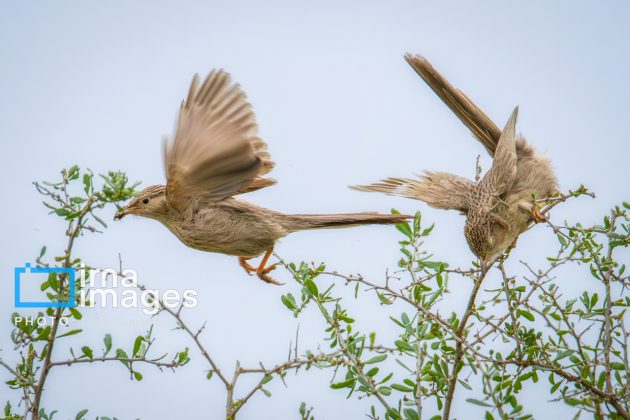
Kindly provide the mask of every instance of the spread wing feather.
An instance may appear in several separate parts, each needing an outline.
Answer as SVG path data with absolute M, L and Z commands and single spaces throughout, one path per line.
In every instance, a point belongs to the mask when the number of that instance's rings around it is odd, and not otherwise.
M 198 75 L 193 78 L 187 98 L 182 102 L 174 138 L 171 142 L 164 141 L 164 163 L 167 182 L 167 198 L 172 206 L 181 211 L 189 198 L 202 195 L 214 201 L 219 201 L 236 194 L 252 191 L 276 183 L 271 179 L 260 178 L 273 168 L 274 164 L 268 152 L 266 143 L 257 136 L 257 127 L 253 112 L 245 94 L 238 85 L 232 83 L 228 74 L 220 69 L 210 73 L 200 87 Z
M 465 213 L 468 211 L 470 197 L 475 187 L 475 183 L 463 177 L 451 173 L 426 171 L 425 174 L 415 179 L 405 178 L 388 178 L 377 183 L 364 186 L 353 186 L 349 188 L 361 191 L 374 192 L 381 192 L 392 195 L 396 195 L 420 200 L 435 208 L 444 209 L 455 209 Z

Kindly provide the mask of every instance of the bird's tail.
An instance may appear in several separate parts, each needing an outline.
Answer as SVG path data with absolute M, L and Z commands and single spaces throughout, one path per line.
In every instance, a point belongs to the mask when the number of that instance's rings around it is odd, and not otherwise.
M 408 220 L 414 217 L 410 215 L 388 214 L 382 214 L 375 212 L 366 212 L 362 213 L 340 214 L 328 214 L 324 215 L 314 214 L 306 214 L 284 215 L 280 221 L 284 228 L 292 232 L 309 229 L 330 228 L 342 228 L 362 225 L 375 224 L 393 224 L 404 223 Z
M 498 144 L 499 139 L 501 135 L 501 130 L 482 110 L 461 91 L 453 86 L 430 64 L 428 60 L 420 55 L 413 55 L 406 53 L 405 59 L 415 71 L 464 124 L 470 129 L 473 134 L 484 146 L 490 155 L 493 156 Z

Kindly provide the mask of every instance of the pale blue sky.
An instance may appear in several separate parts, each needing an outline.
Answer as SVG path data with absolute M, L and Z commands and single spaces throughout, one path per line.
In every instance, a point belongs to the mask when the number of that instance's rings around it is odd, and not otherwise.
M 83 1 L 4 1 L 0 6 L 0 135 L 4 151 L 0 156 L 0 175 L 4 181 L 0 258 L 6 293 L 0 294 L 0 356 L 7 357 L 10 327 L 12 267 L 31 260 L 42 245 L 61 253 L 63 224 L 48 216 L 30 182 L 55 177 L 61 167 L 77 163 L 98 172 L 119 168 L 146 185 L 163 182 L 160 139 L 171 132 L 178 106 L 195 72 L 204 73 L 221 66 L 246 90 L 257 114 L 261 132 L 277 165 L 273 175 L 280 183 L 247 199 L 284 212 L 328 212 L 399 209 L 410 213 L 421 208 L 427 221 L 438 224 L 429 245 L 439 257 L 463 265 L 473 258 L 462 236 L 463 218 L 456 213 L 436 211 L 414 201 L 347 190 L 346 185 L 432 169 L 446 170 L 473 177 L 475 158 L 483 149 L 401 59 L 404 52 L 422 53 L 457 86 L 463 89 L 501 126 L 515 105 L 520 105 L 519 130 L 553 161 L 563 190 L 585 183 L 598 195 L 597 201 L 581 200 L 553 212 L 553 218 L 592 221 L 613 204 L 630 198 L 627 177 L 630 88 L 630 30 L 628 22 L 630 8 L 626 2 L 455 2 L 320 2 Z M 153 287 L 199 290 L 199 306 L 189 314 L 194 324 L 209 320 L 205 341 L 228 372 L 236 359 L 250 365 L 282 361 L 297 324 L 280 303 L 279 294 L 298 291 L 293 283 L 278 289 L 246 276 L 233 257 L 198 252 L 185 247 L 164 228 L 150 220 L 130 218 L 114 224 L 102 236 L 81 238 L 76 251 L 94 265 L 115 266 L 120 251 L 126 265 L 139 271 L 140 281 Z M 121 364 L 53 370 L 46 406 L 62 410 L 63 419 L 88 406 L 91 414 L 117 415 L 120 419 L 221 418 L 225 397 L 217 382 L 207 383 L 198 353 L 191 364 L 173 375 L 144 368 L 145 382 L 130 382 Z M 358 271 L 377 280 L 396 262 L 398 233 L 391 227 L 367 227 L 355 229 L 299 233 L 282 240 L 275 250 L 286 259 L 325 261 L 340 272 Z M 258 396 L 241 412 L 244 419 L 294 418 L 301 400 L 315 406 L 317 419 L 361 418 L 368 405 L 327 388 L 328 372 L 291 377 L 288 389 L 272 384 L 273 399 Z M 140 311 L 94 311 L 85 318 L 93 330 L 82 339 L 99 347 L 102 334 L 109 331 L 120 342 L 142 331 L 149 322 Z M 521 238 L 512 258 L 540 261 L 549 248 L 548 233 L 536 228 Z M 377 328 L 392 336 L 397 332 L 383 313 L 376 313 L 372 295 L 350 304 L 366 329 Z M 164 319 L 158 319 L 159 348 L 167 351 L 191 344 Z M 314 347 L 322 338 L 321 321 L 311 312 L 301 321 L 302 345 Z M 545 383 L 524 392 L 542 405 L 528 408 L 540 417 L 565 414 L 564 407 L 547 407 Z M 466 292 L 453 284 L 448 306 L 462 312 Z M 461 391 L 454 414 L 463 419 L 470 408 Z M 86 384 L 80 399 L 66 395 L 73 380 Z M 0 387 L 0 402 L 10 397 L 6 387 Z M 65 344 L 56 349 L 65 355 Z

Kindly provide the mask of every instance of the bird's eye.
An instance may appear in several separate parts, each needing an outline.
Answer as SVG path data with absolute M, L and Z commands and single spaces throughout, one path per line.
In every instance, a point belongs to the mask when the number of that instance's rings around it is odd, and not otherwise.
M 149 198 L 145 198 L 142 200 L 143 204 L 148 204 L 149 200 Z

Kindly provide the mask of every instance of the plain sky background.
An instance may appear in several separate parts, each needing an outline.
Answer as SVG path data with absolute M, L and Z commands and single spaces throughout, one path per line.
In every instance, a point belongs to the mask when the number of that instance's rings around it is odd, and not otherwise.
M 455 212 L 442 212 L 410 200 L 347 190 L 346 186 L 435 168 L 473 177 L 478 153 L 486 169 L 490 163 L 481 146 L 403 61 L 403 52 L 421 53 L 502 126 L 514 106 L 520 105 L 519 131 L 552 160 L 563 190 L 585 183 L 599 196 L 596 200 L 581 199 L 553 210 L 552 218 L 594 222 L 612 205 L 630 198 L 627 178 L 630 87 L 630 6 L 625 2 L 451 2 L 342 2 L 61 1 L 4 1 L 0 6 L 0 168 L 2 187 L 0 265 L 5 293 L 0 293 L 0 357 L 13 361 L 9 336 L 11 328 L 13 267 L 33 260 L 42 245 L 58 255 L 63 249 L 63 223 L 48 215 L 31 182 L 56 179 L 59 169 L 76 163 L 100 172 L 118 168 L 145 186 L 163 182 L 160 139 L 172 130 L 177 110 L 193 74 L 224 67 L 242 85 L 255 109 L 261 132 L 277 165 L 272 174 L 280 183 L 246 198 L 283 212 L 347 212 L 396 208 L 409 213 L 421 208 L 426 223 L 437 222 L 435 233 L 427 244 L 439 258 L 465 266 L 472 258 L 462 234 L 464 219 Z M 259 360 L 270 366 L 283 360 L 298 323 L 280 303 L 280 294 L 300 291 L 284 271 L 274 274 L 288 285 L 275 288 L 246 275 L 233 257 L 200 252 L 185 247 L 162 226 L 148 219 L 128 218 L 97 235 L 80 238 L 75 251 L 94 266 L 116 266 L 119 251 L 126 266 L 138 270 L 140 281 L 153 288 L 197 289 L 200 305 L 186 313 L 193 327 L 209 321 L 202 339 L 225 372 L 230 372 L 237 358 L 245 366 L 256 366 Z M 225 393 L 216 381 L 206 382 L 200 355 L 192 350 L 193 362 L 175 373 L 161 373 L 143 366 L 144 382 L 131 382 L 121 364 L 57 368 L 51 373 L 44 405 L 68 419 L 82 408 L 90 408 L 90 415 L 115 415 L 122 419 L 222 418 Z M 392 227 L 378 227 L 298 233 L 282 240 L 275 250 L 287 260 L 326 261 L 332 270 L 361 273 L 377 281 L 397 261 L 399 233 Z M 296 418 L 300 401 L 314 406 L 317 419 L 363 418 L 369 404 L 328 388 L 329 371 L 290 375 L 287 390 L 277 380 L 270 384 L 271 400 L 259 394 L 241 411 L 244 419 Z M 131 347 L 135 335 L 144 331 L 152 321 L 137 310 L 87 310 L 84 325 L 91 330 L 78 341 L 58 342 L 56 358 L 68 357 L 68 345 L 89 344 L 100 350 L 102 334 L 112 333 L 116 345 Z M 370 293 L 349 303 L 364 330 L 377 329 L 390 339 L 398 332 Z M 550 231 L 541 227 L 524 234 L 513 254 L 511 265 L 524 258 L 540 265 L 554 244 Z M 566 407 L 549 404 L 546 380 L 522 393 L 528 410 L 540 418 L 567 415 Z M 154 319 L 158 333 L 157 351 L 175 351 L 192 344 L 167 317 Z M 323 343 L 323 324 L 312 309 L 300 321 L 301 350 Z M 452 284 L 446 307 L 462 312 L 469 285 Z M 463 399 L 482 395 L 459 388 L 454 415 L 465 419 L 476 413 Z M 577 290 L 592 287 L 583 277 L 565 279 Z M 0 401 L 18 396 L 1 386 Z M 341 283 L 336 287 L 347 296 L 349 291 Z

